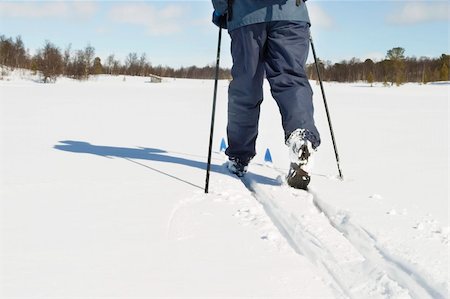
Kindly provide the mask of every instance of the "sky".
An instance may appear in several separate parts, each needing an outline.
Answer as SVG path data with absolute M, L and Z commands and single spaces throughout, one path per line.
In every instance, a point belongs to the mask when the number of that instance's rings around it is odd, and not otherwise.
M 83 49 L 89 44 L 95 48 L 97 54 L 103 61 L 111 54 L 123 61 L 129 52 L 144 53 L 152 64 L 175 67 L 197 65 L 197 66 L 214 65 L 217 51 L 218 28 L 211 23 L 212 5 L 209 0 L 180 1 L 8 1 L 0 0 L 0 35 L 13 38 L 20 35 L 32 55 L 47 39 L 63 50 L 70 44 L 72 50 Z M 377 0 L 362 1 L 330 0 L 309 0 L 307 4 L 312 24 L 311 30 L 317 53 L 320 59 L 335 63 L 353 58 L 380 60 L 384 58 L 388 49 L 395 47 L 405 47 L 405 55 L 419 57 L 423 56 L 434 57 L 450 52 L 449 37 L 449 2 L 437 0 L 408 1 L 396 0 L 389 1 Z M 222 43 L 221 66 L 231 67 L 230 42 L 229 35 L 224 33 Z

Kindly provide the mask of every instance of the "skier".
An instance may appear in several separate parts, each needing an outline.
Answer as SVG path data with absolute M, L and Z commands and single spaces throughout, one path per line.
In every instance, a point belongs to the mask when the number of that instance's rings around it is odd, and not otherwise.
M 233 62 L 231 73 L 233 79 L 230 84 L 228 94 L 228 120 L 227 131 L 229 147 L 225 150 L 228 157 L 228 170 L 241 177 L 246 173 L 249 163 L 256 153 L 255 148 L 261 104 L 263 99 L 263 81 L 265 75 L 270 83 L 272 95 L 280 109 L 286 144 L 289 149 L 291 165 L 287 178 L 288 185 L 305 190 L 310 181 L 309 169 L 311 162 L 311 155 L 320 144 L 320 136 L 314 122 L 313 114 L 312 91 L 305 70 L 305 65 L 309 50 L 309 32 L 310 22 L 306 5 L 303 0 L 212 0 L 214 8 L 213 23 L 227 29 L 231 37 L 231 51 Z

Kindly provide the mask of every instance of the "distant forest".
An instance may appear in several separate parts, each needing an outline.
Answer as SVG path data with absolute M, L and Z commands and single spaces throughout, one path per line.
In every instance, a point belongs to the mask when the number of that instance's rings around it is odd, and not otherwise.
M 424 83 L 440 81 L 450 81 L 449 77 L 450 55 L 443 54 L 438 58 L 419 57 L 404 57 L 405 48 L 397 47 L 387 51 L 386 58 L 381 61 L 375 62 L 371 59 L 367 59 L 363 62 L 355 58 L 337 63 L 319 61 L 319 69 L 323 81 L 350 82 L 365 81 L 369 83 L 380 82 L 391 85 L 400 85 L 406 82 L 413 82 Z M 315 64 L 307 65 L 307 72 L 310 79 L 317 79 L 317 74 Z
M 13 38 L 0 35 L 0 65 L 12 68 L 22 68 L 31 70 L 41 75 L 43 82 L 54 82 L 60 75 L 80 80 L 88 79 L 90 75 L 106 74 L 117 75 L 146 76 L 154 75 L 164 77 L 206 79 L 213 79 L 215 75 L 215 65 L 210 65 L 203 67 L 194 66 L 177 68 L 177 69 L 166 66 L 153 66 L 145 54 L 129 53 L 123 62 L 117 59 L 114 54 L 109 55 L 104 62 L 95 53 L 95 48 L 90 45 L 78 50 L 72 49 L 71 44 L 62 50 L 49 41 L 45 42 L 42 48 L 38 49 L 35 55 L 30 55 L 20 36 Z M 405 48 L 397 47 L 387 51 L 385 59 L 377 62 L 367 59 L 363 62 L 356 58 L 335 63 L 319 60 L 319 68 L 321 76 L 324 81 L 348 82 L 365 81 L 369 83 L 380 82 L 391 85 L 399 85 L 406 82 L 417 82 L 424 83 L 438 81 L 449 81 L 450 55 L 444 54 L 437 58 L 419 57 L 404 57 Z M 317 80 L 316 68 L 314 64 L 307 64 L 307 73 L 310 79 Z M 220 79 L 231 79 L 230 69 L 221 68 L 219 74 Z M 5 74 L 3 69 L 0 78 Z

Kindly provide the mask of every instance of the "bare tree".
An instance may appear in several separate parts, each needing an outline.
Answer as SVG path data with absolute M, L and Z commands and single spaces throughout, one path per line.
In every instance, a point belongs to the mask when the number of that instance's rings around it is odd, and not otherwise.
M 115 56 L 116 55 L 112 54 L 107 57 L 107 58 L 104 66 L 107 74 L 112 74 L 112 70 L 114 65 L 115 60 Z
M 14 53 L 13 55 L 14 48 L 14 43 L 12 39 L 11 38 L 7 38 L 3 35 L 1 35 L 0 38 L 0 63 L 3 65 L 7 66 L 14 67 L 13 62 Z
M 139 59 L 138 67 L 139 71 L 139 75 L 141 76 L 145 76 L 146 75 L 147 63 L 147 58 L 145 53 L 142 53 Z
M 43 82 L 46 83 L 50 81 L 55 81 L 58 76 L 62 74 L 63 60 L 60 50 L 58 48 L 48 41 L 46 41 L 43 49 L 39 49 L 35 57 L 35 60 L 37 65 L 37 69 L 40 71 L 43 78 Z
M 129 53 L 126 59 L 125 65 L 127 74 L 130 75 L 134 76 L 139 74 L 139 61 L 137 53 L 133 52 L 134 53 Z
M 119 60 L 114 60 L 113 63 L 112 70 L 112 74 L 114 75 L 118 75 L 122 73 L 126 73 L 123 71 L 122 72 L 123 67 L 120 62 Z
M 17 36 L 15 42 L 13 46 L 13 51 L 14 63 L 15 67 L 17 67 L 24 68 L 28 66 L 29 59 L 28 59 L 26 50 L 23 42 L 21 36 Z
M 71 44 L 69 44 L 64 51 L 63 60 L 63 74 L 67 76 L 69 75 L 71 54 Z
M 86 65 L 85 73 L 85 77 L 88 78 L 91 73 L 92 68 L 93 68 L 95 52 L 95 48 L 88 44 L 85 49 L 84 51 L 85 67 Z
M 85 57 L 85 51 L 81 50 L 78 50 L 72 60 L 71 64 L 70 73 L 73 78 L 78 79 L 87 79 L 88 77 L 88 73 L 87 75 L 86 71 L 88 68 Z

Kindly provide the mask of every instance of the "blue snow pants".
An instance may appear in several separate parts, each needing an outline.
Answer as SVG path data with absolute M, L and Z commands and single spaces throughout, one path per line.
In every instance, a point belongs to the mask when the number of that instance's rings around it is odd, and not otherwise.
M 312 90 L 307 77 L 305 66 L 309 50 L 309 23 L 297 21 L 272 21 L 274 22 L 259 23 L 241 27 L 230 32 L 231 40 L 231 52 L 233 60 L 233 65 L 231 73 L 233 79 L 230 84 L 228 95 L 228 119 L 227 132 L 229 145 L 226 151 L 227 156 L 248 161 L 256 155 L 255 146 L 258 133 L 258 124 L 260 113 L 260 106 L 263 100 L 263 82 L 265 74 L 270 84 L 271 93 L 277 104 L 281 113 L 282 123 L 286 140 L 295 129 L 305 129 L 307 138 L 316 149 L 320 144 L 320 135 L 315 125 L 313 115 Z

